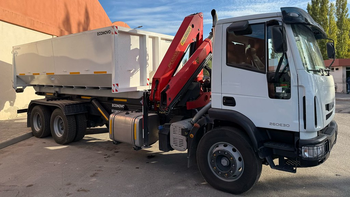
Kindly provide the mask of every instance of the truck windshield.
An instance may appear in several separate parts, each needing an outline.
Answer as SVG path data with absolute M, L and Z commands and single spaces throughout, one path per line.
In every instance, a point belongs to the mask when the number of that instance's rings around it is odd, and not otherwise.
M 322 72 L 325 68 L 324 62 L 321 54 L 316 40 L 313 33 L 307 26 L 298 24 L 294 24 L 293 23 L 292 28 L 297 45 L 298 50 L 304 67 L 308 72 L 312 72 L 316 73 L 318 72 Z

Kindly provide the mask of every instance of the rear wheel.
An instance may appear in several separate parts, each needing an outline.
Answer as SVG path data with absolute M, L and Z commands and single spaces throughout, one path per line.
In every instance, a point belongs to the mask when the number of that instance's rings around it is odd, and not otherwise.
M 52 136 L 56 142 L 56 143 L 61 144 L 67 144 L 73 141 L 76 135 L 76 123 L 75 116 L 71 115 L 72 116 L 65 116 L 61 109 L 58 108 L 53 111 L 50 121 L 51 131 Z
M 86 131 L 87 126 L 87 122 L 86 119 L 85 114 L 77 114 L 79 115 L 75 115 L 76 125 L 76 135 L 73 141 L 75 141 L 73 142 L 79 141 L 84 138 Z
M 50 111 L 47 107 L 38 105 L 32 109 L 30 116 L 30 120 L 32 133 L 35 137 L 41 138 L 46 137 L 50 135 Z
M 260 160 L 254 151 L 247 137 L 236 128 L 226 127 L 214 129 L 203 136 L 198 146 L 197 153 L 197 161 L 199 169 L 207 182 L 212 186 L 217 189 L 235 194 L 241 194 L 251 189 L 258 180 L 261 174 L 262 164 Z

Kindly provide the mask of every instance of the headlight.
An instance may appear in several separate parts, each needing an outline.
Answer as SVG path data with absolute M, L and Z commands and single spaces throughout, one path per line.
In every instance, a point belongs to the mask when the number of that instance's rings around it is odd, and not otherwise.
M 326 145 L 325 147 L 326 143 L 321 143 L 323 144 L 319 144 L 311 146 L 302 146 L 302 157 L 304 158 L 313 159 L 321 157 L 325 155 L 326 149 L 325 151 Z

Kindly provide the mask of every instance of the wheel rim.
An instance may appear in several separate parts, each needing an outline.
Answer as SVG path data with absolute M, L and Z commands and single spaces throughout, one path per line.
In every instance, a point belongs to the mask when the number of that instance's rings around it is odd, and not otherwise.
M 64 132 L 64 124 L 63 120 L 61 116 L 56 116 L 54 120 L 53 128 L 54 128 L 55 135 L 58 137 L 62 137 Z
M 208 156 L 208 163 L 213 174 L 220 179 L 227 182 L 231 182 L 236 180 L 240 178 L 244 171 L 244 161 L 242 156 L 238 149 L 232 145 L 228 143 L 224 142 L 219 142 L 215 144 L 209 149 Z
M 40 131 L 40 130 L 42 127 L 42 118 L 39 113 L 35 113 L 33 117 L 33 124 L 35 131 Z

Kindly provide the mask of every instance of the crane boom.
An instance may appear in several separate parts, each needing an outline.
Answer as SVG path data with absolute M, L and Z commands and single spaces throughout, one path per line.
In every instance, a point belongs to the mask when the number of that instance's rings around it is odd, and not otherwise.
M 203 13 L 198 13 L 187 16 L 183 21 L 170 46 L 154 76 L 152 82 L 152 88 L 150 98 L 150 100 L 156 102 L 160 102 L 161 98 L 161 91 L 166 87 L 176 71 L 189 45 L 195 41 L 196 43 L 195 48 L 198 48 L 203 41 Z
M 207 60 L 212 51 L 211 36 L 203 41 L 203 16 L 201 12 L 196 14 L 193 14 L 186 17 L 180 27 L 176 35 L 154 76 L 152 82 L 152 88 L 150 96 L 150 100 L 161 105 L 164 108 L 168 109 L 174 106 L 180 100 L 181 96 L 185 93 L 192 82 L 203 68 L 205 60 Z M 192 101 L 193 102 L 186 103 L 187 109 L 201 107 L 208 103 L 210 99 L 210 93 L 200 90 L 200 94 L 198 96 L 201 102 L 197 103 Z M 189 47 L 191 48 L 190 58 L 176 75 L 174 76 L 184 56 Z

